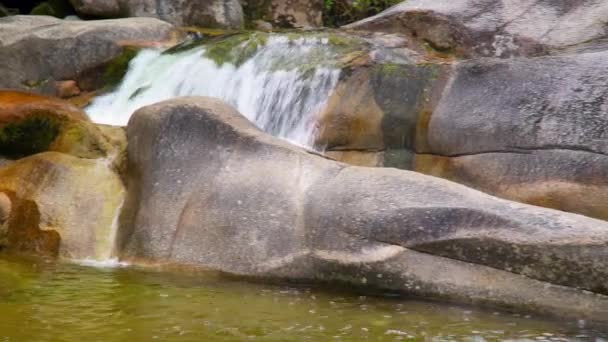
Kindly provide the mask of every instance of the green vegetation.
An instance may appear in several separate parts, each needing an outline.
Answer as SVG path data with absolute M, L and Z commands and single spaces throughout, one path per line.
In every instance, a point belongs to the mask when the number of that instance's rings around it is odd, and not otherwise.
M 56 138 L 60 132 L 62 123 L 59 120 L 51 118 L 45 115 L 40 115 L 27 118 L 21 121 L 10 123 L 0 128 L 0 154 L 13 158 L 18 158 L 37 153 L 47 150 L 51 144 Z
M 11 14 L 7 8 L 5 7 L 0 3 L 0 17 L 4 17 L 9 15 Z
M 330 27 L 337 27 L 363 19 L 374 15 L 390 7 L 404 1 L 402 0 L 324 0 L 324 11 L 323 15 L 324 25 Z
M 48 1 L 42 2 L 32 9 L 30 14 L 35 15 L 46 15 L 55 17 L 59 18 L 63 18 L 67 16 L 75 13 L 73 9 L 67 0 L 50 0 Z
M 311 75 L 318 66 L 342 68 L 362 56 L 369 50 L 369 43 L 362 39 L 329 30 L 306 31 L 289 30 L 279 33 L 270 33 L 251 31 L 234 32 L 218 36 L 200 39 L 175 46 L 165 51 L 164 54 L 172 54 L 184 52 L 199 47 L 204 47 L 203 57 L 213 60 L 219 67 L 227 63 L 237 67 L 243 64 L 258 52 L 266 45 L 270 37 L 281 37 L 286 38 L 286 46 L 297 43 L 299 39 L 316 40 L 325 44 L 311 44 L 304 56 L 287 54 L 275 56 L 269 62 L 271 71 L 284 70 L 293 70 L 297 69 L 305 75 Z M 140 93 L 139 89 L 131 95 L 135 97 Z
M 203 56 L 211 59 L 219 66 L 228 63 L 238 66 L 242 65 L 245 62 L 259 50 L 260 46 L 264 46 L 267 42 L 268 38 L 268 34 L 259 32 L 253 33 L 246 33 L 235 34 L 214 40 L 206 44 L 206 49 Z

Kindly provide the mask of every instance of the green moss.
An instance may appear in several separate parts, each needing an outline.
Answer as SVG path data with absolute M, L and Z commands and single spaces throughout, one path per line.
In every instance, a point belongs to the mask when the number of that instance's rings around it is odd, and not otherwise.
M 204 57 L 211 59 L 219 66 L 221 66 L 225 63 L 229 63 L 234 65 L 239 66 L 245 62 L 255 54 L 259 50 L 260 46 L 264 46 L 267 42 L 268 38 L 267 34 L 258 32 L 253 34 L 247 33 L 236 34 L 229 37 L 211 42 L 205 45 L 206 49 L 204 53 Z
M 128 70 L 129 63 L 138 53 L 139 49 L 134 47 L 127 47 L 123 49 L 123 53 L 109 62 L 102 76 L 103 83 L 105 88 L 112 88 L 117 86 L 122 80 L 124 76 Z
M 404 69 L 400 66 L 401 65 L 389 63 L 387 64 L 381 64 L 377 66 L 380 68 L 380 72 L 384 75 L 401 75 L 404 73 Z
M 81 121 L 76 121 L 64 124 L 61 131 L 48 149 L 54 151 L 90 159 L 104 157 L 108 154 L 108 150 L 111 148 L 108 144 L 101 131 L 92 123 Z
M 363 39 L 332 31 L 304 31 L 287 30 L 280 33 L 250 32 L 235 32 L 225 35 L 203 39 L 178 45 L 165 51 L 164 54 L 173 54 L 183 52 L 198 47 L 204 47 L 203 57 L 211 59 L 219 66 L 229 63 L 238 67 L 255 55 L 261 48 L 267 44 L 270 37 L 280 37 L 287 38 L 287 44 L 295 44 L 298 39 L 315 39 L 325 44 L 312 44 L 304 55 L 279 54 L 269 61 L 269 71 L 288 70 L 298 70 L 302 72 L 303 77 L 312 76 L 318 67 L 337 68 L 345 68 L 352 64 L 361 62 L 361 58 L 366 57 L 370 48 L 369 43 Z M 138 96 L 136 91 L 132 96 Z
M 181 52 L 190 50 L 197 47 L 207 44 L 212 41 L 219 40 L 229 37 L 233 35 L 238 34 L 238 32 L 231 31 L 219 29 L 199 28 L 194 28 L 188 27 L 184 30 L 190 35 L 194 35 L 200 37 L 195 39 L 187 40 L 172 47 L 164 51 L 163 54 L 173 54 Z
M 0 154 L 12 158 L 17 158 L 41 152 L 46 151 L 59 134 L 63 123 L 59 120 L 43 115 L 38 116 L 33 116 L 21 121 L 8 124 L 0 128 Z
M 31 89 L 40 87 L 46 84 L 50 80 L 46 79 L 42 79 L 44 80 L 29 80 L 22 82 L 23 85 Z

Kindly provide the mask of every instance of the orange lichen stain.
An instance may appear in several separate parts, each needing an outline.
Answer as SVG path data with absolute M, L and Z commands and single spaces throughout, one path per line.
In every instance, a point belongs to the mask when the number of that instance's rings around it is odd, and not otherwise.
M 21 120 L 33 115 L 50 114 L 58 118 L 61 117 L 78 119 L 79 120 L 88 120 L 86 114 L 81 110 L 69 102 L 58 98 L 15 90 L 0 90 L 0 126 L 4 124 Z

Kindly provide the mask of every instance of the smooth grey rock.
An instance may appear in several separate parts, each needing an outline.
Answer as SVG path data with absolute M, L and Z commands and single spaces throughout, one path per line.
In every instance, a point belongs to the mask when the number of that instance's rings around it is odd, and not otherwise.
M 577 213 L 608 220 L 608 207 L 605 194 L 608 187 L 608 174 L 605 170 L 608 163 L 608 106 L 606 102 L 608 91 L 607 63 L 608 51 L 575 55 L 501 60 L 484 59 L 464 62 L 457 65 L 439 103 L 432 114 L 424 140 L 425 144 L 419 144 L 416 149 L 424 155 L 416 157 L 415 170 L 459 182 L 500 197 Z
M 544 149 L 556 149 L 577 150 L 608 155 L 608 51 L 559 57 L 525 58 L 506 60 L 492 60 L 486 59 L 461 63 L 457 66 L 440 102 L 432 115 L 429 127 L 428 138 L 431 153 L 450 156 L 502 151 L 521 152 Z
M 483 56 L 506 57 L 526 55 L 538 55 L 550 52 L 606 49 L 608 45 L 605 23 L 608 19 L 608 2 L 595 0 L 512 0 L 407 0 L 377 15 L 346 26 L 351 29 L 376 30 L 392 32 L 404 32 L 440 50 L 451 51 L 463 56 Z
M 605 220 L 608 220 L 608 156 L 583 151 L 555 149 L 557 150 L 539 150 L 520 152 L 501 151 L 451 157 L 432 155 L 416 155 L 414 170 L 435 176 L 448 179 L 506 199 L 567 211 Z
M 50 94 L 55 94 L 54 85 L 55 81 L 73 78 L 80 73 L 99 66 L 120 55 L 123 51 L 121 42 L 147 41 L 168 39 L 173 28 L 170 24 L 151 18 L 138 18 L 92 21 L 66 21 L 46 16 L 12 16 L 0 19 L 0 87 L 35 91 Z
M 144 0 L 135 1 L 127 0 L 71 0 L 77 12 L 84 15 L 90 15 L 109 18 L 128 17 L 154 17 L 168 22 L 177 26 L 190 26 L 213 27 L 237 29 L 242 28 L 244 23 L 243 10 L 239 0 L 170 0 L 166 1 Z
M 122 16 L 121 4 L 119 0 L 70 0 L 71 4 L 78 13 L 81 14 L 100 17 L 105 18 L 118 18 Z
M 576 215 L 505 201 L 445 180 L 406 171 L 348 166 L 313 155 L 261 132 L 237 112 L 218 100 L 192 97 L 172 100 L 142 108 L 134 114 L 128 126 L 128 196 L 121 220 L 119 239 L 119 252 L 123 259 L 139 262 L 164 262 L 196 265 L 238 275 L 287 278 L 297 280 L 339 281 L 359 286 L 396 290 L 407 293 L 530 309 L 570 317 L 602 319 L 608 316 L 608 297 L 548 284 L 553 283 L 606 292 L 605 280 L 608 273 L 608 223 Z
M 432 114 L 426 131 L 418 131 L 423 138 L 418 140 L 416 151 L 422 154 L 416 157 L 414 170 L 455 181 L 500 197 L 572 212 L 608 220 L 608 124 L 608 51 L 564 56 L 550 56 L 531 58 L 516 58 L 507 60 L 485 59 L 462 62 L 454 67 L 453 74 Z

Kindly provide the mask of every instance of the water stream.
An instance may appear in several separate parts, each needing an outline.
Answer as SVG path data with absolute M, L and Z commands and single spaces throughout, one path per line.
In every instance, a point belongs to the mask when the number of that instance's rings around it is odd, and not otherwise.
M 93 121 L 106 124 L 126 125 L 132 113 L 140 107 L 179 96 L 190 96 L 195 95 L 219 98 L 232 105 L 251 121 L 266 132 L 304 146 L 311 146 L 314 133 L 314 116 L 323 106 L 339 78 L 340 70 L 323 63 L 335 56 L 326 38 L 313 36 L 294 38 L 283 35 L 244 38 L 231 37 L 214 45 L 197 47 L 174 53 L 164 53 L 158 50 L 143 50 L 131 61 L 128 72 L 120 86 L 112 93 L 96 98 L 87 110 Z
M 97 268 L 71 264 L 1 257 L 0 265 L 0 341 L 238 341 L 258 340 L 267 341 L 498 341 L 575 341 L 606 342 L 606 334 L 575 320 L 552 321 L 524 313 L 511 313 L 392 297 L 361 296 L 345 289 L 330 289 L 306 286 L 253 284 L 233 279 L 227 279 L 213 273 L 178 270 L 160 270 L 131 267 Z

